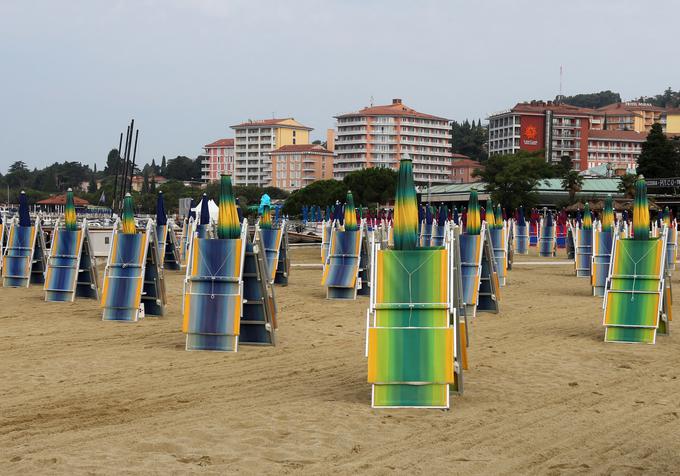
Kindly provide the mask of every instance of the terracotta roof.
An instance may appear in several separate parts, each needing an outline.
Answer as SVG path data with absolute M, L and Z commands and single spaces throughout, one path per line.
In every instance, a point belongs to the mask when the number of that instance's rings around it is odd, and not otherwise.
M 463 154 L 453 153 L 452 156 L 454 160 L 457 159 L 469 159 L 469 156 L 467 156 Z
M 308 152 L 311 152 L 323 154 L 333 154 L 333 152 L 328 150 L 322 146 L 318 144 L 296 144 L 294 145 L 285 145 L 271 152 L 271 154 L 280 153 Z
M 480 162 L 467 158 L 463 159 L 458 159 L 453 161 L 452 164 L 453 167 L 477 168 L 481 168 L 483 166 Z
M 589 130 L 588 133 L 589 139 L 596 139 L 623 140 L 643 142 L 646 140 L 647 134 L 634 131 L 610 130 Z
M 60 195 L 55 195 L 43 200 L 37 202 L 38 205 L 66 205 L 66 194 L 62 194 Z M 84 206 L 90 204 L 87 200 L 74 196 L 74 202 L 75 206 Z
M 220 139 L 204 146 L 205 148 L 214 147 L 233 147 L 234 145 L 234 140 L 233 138 L 231 139 Z
M 612 114 L 629 112 L 640 111 L 640 110 L 647 111 L 663 112 L 665 109 L 651 104 L 632 102 L 628 103 L 624 102 L 622 103 L 615 103 L 604 106 L 597 109 L 597 111 L 603 112 L 609 115 Z
M 530 103 L 526 102 L 517 104 L 512 108 L 512 112 L 539 113 L 544 113 L 549 110 L 555 114 L 564 115 L 577 115 L 584 116 L 597 115 L 597 111 L 593 109 L 574 106 L 566 104 L 558 104 L 550 102 L 547 103 L 543 101 L 533 101 Z
M 386 116 L 411 117 L 444 121 L 449 121 L 449 119 L 419 112 L 402 104 L 400 100 L 394 100 L 392 104 L 366 107 L 356 112 L 335 116 L 335 118 L 343 118 L 357 116 Z
M 263 126 L 270 126 L 281 125 L 289 127 L 294 127 L 312 130 L 314 129 L 301 125 L 295 125 L 283 124 L 284 121 L 294 120 L 294 118 L 290 117 L 288 118 L 276 118 L 260 120 L 251 120 L 238 124 L 231 126 L 232 128 L 254 126 L 252 127 Z
M 156 175 L 157 176 L 150 175 L 149 177 L 149 181 L 154 180 L 157 184 L 167 182 L 167 180 L 165 177 Z M 143 175 L 134 175 L 132 181 L 136 183 L 139 182 L 143 182 L 144 178 Z

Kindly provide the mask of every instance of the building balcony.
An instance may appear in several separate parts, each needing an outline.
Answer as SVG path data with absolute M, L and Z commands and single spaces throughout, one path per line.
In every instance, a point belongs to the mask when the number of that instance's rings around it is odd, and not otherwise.
M 352 128 L 343 126 L 339 126 L 338 130 L 337 131 L 338 141 L 340 136 L 355 135 L 365 135 L 366 133 L 366 127 L 362 127 Z
M 339 128 L 342 127 L 356 125 L 366 125 L 367 121 L 365 117 L 359 117 L 355 118 L 352 118 L 341 121 L 343 122 L 338 121 L 337 125 Z

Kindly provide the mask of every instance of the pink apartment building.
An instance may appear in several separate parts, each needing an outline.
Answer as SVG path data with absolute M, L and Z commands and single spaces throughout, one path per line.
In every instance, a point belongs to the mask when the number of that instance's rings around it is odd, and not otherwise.
M 234 139 L 221 139 L 204 146 L 205 153 L 202 159 L 201 178 L 203 182 L 211 182 L 219 180 L 221 174 L 225 174 L 233 176 L 234 168 Z

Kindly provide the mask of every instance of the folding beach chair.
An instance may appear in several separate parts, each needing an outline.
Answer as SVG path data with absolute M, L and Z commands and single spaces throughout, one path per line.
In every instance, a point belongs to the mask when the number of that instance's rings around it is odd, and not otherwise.
M 422 221 L 420 225 L 420 232 L 419 239 L 420 247 L 427 247 L 431 246 L 431 238 L 432 240 L 434 222 L 429 224 L 425 221 Z
M 28 287 L 32 283 L 40 284 L 44 283 L 44 271 L 45 243 L 39 219 L 36 220 L 34 225 L 28 226 L 19 226 L 16 218 L 11 222 L 6 246 L 4 250 L 2 269 L 3 287 Z
M 527 224 L 521 225 L 514 221 L 514 251 L 519 254 L 525 255 L 528 254 L 529 244 L 529 228 Z
M 466 314 L 470 318 L 475 316 L 479 299 L 479 292 L 482 264 L 482 256 L 486 225 L 487 224 L 483 223 L 480 235 L 475 235 L 461 234 L 458 241 L 460 250 L 461 262 L 461 268 L 463 295 L 463 300 L 465 304 Z
M 279 264 L 279 256 L 281 248 L 283 236 L 283 229 L 278 227 L 269 229 L 263 229 L 259 227 L 259 224 L 256 224 L 255 231 L 255 241 L 262 240 L 261 245 L 264 250 L 266 258 L 267 274 L 267 278 L 270 283 L 274 283 L 276 278 L 277 271 Z
M 369 233 L 367 224 L 364 218 L 361 228 L 362 232 L 362 237 L 360 250 L 359 269 L 359 278 L 360 286 L 357 290 L 357 295 L 364 295 L 368 296 L 370 293 L 370 278 L 371 274 L 370 269 L 370 246 L 371 240 L 369 237 Z
M 664 280 L 664 265 L 666 246 L 665 237 L 647 240 L 621 239 L 616 237 L 613 248 L 611 265 L 605 291 L 604 310 L 605 342 L 642 343 L 654 344 L 661 316 L 664 320 L 663 326 L 667 326 L 666 316 L 662 316 L 662 304 L 665 287 Z
M 612 249 L 615 235 L 612 231 L 602 231 L 594 227 L 593 230 L 594 235 L 593 242 L 593 253 L 591 267 L 591 283 L 594 296 L 604 296 L 605 288 L 610 266 Z
M 173 230 L 173 223 L 169 220 L 166 225 L 156 225 L 156 231 L 158 254 L 160 260 L 160 264 L 163 269 L 179 270 L 181 260 L 179 250 L 176 240 L 175 234 Z
M 452 282 L 450 272 L 453 267 L 451 244 L 446 248 L 423 248 L 405 251 L 397 250 L 380 250 L 377 243 L 372 269 L 374 274 L 367 320 L 368 381 L 372 384 L 372 406 L 383 408 L 448 408 L 450 385 L 455 382 L 457 346 L 455 311 L 452 301 Z
M 321 223 L 322 230 L 322 235 L 321 254 L 322 264 L 326 262 L 328 254 L 330 248 L 332 229 L 332 220 L 328 220 Z
M 495 257 L 491 245 L 491 241 L 489 229 L 485 227 L 481 230 L 486 234 L 482 244 L 481 271 L 478 298 L 477 311 L 499 313 L 500 290 L 500 286 Z
M 495 264 L 498 275 L 499 283 L 500 286 L 504 286 L 506 282 L 507 272 L 507 235 L 505 225 L 501 228 L 497 228 L 489 229 L 490 240 L 495 260 Z
M 432 228 L 432 233 L 430 242 L 430 246 L 445 246 L 445 235 L 447 227 L 447 224 L 442 225 L 436 224 L 438 223 L 433 223 Z
M 327 289 L 327 299 L 356 299 L 357 291 L 362 285 L 359 278 L 360 264 L 360 256 L 364 224 L 361 223 L 358 231 L 342 231 L 336 228 L 332 230 L 329 254 L 323 270 L 322 283 Z
M 666 259 L 667 265 L 666 269 L 671 273 L 675 268 L 675 264 L 677 260 L 678 246 L 678 238 L 677 223 L 673 221 L 670 227 L 666 227 L 663 232 L 667 234 L 667 244 Z
M 183 306 L 183 331 L 186 335 L 186 350 L 225 351 L 237 352 L 238 348 L 242 310 L 244 256 L 247 242 L 247 220 L 243 221 L 241 237 L 237 239 L 211 239 L 195 236 L 191 241 L 186 273 Z
M 544 257 L 554 257 L 556 254 L 556 228 L 554 222 L 552 226 L 546 225 L 544 219 L 541 219 L 539 230 L 538 246 L 539 248 L 539 256 Z
M 6 240 L 6 234 L 5 229 L 6 231 L 5 219 L 6 218 L 2 217 L 3 218 L 0 223 L 0 272 L 1 274 L 4 259 L 1 258 L 4 257 L 5 244 Z
M 76 296 L 94 299 L 99 299 L 96 263 L 86 220 L 83 220 L 81 227 L 75 231 L 67 230 L 58 223 L 54 227 L 51 246 L 47 261 L 47 269 L 44 288 L 46 302 L 73 302 Z
M 101 304 L 103 311 L 103 320 L 114 321 L 136 322 L 139 318 L 145 315 L 164 315 L 165 293 L 155 240 L 155 226 L 153 220 L 149 220 L 145 229 L 133 234 L 122 233 L 116 224 L 112 233 L 111 246 L 104 274 Z
M 239 344 L 255 344 L 272 345 L 276 343 L 275 335 L 277 310 L 273 285 L 270 281 L 266 254 L 262 245 L 263 239 L 257 235 L 265 230 L 256 228 L 254 242 L 247 241 L 245 251 L 242 278 L 243 283 L 242 294 L 242 312 L 240 324 Z
M 575 247 L 575 271 L 577 277 L 591 277 L 591 267 L 593 251 L 593 234 L 592 230 L 583 230 L 577 226 L 573 228 Z

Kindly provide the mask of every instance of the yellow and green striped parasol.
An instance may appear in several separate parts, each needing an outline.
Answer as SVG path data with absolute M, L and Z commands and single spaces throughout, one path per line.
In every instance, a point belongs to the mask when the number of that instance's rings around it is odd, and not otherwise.
M 592 215 L 590 210 L 589 203 L 586 202 L 584 209 L 583 219 L 582 224 L 582 229 L 587 231 L 588 230 L 592 230 Z
M 220 182 L 220 190 L 218 214 L 217 233 L 219 239 L 239 239 L 241 232 L 241 228 L 233 194 L 231 180 L 228 175 L 221 175 Z
M 481 220 L 479 203 L 478 198 L 478 193 L 474 187 L 470 192 L 469 205 L 468 203 L 466 230 L 467 234 L 472 235 L 479 235 L 481 231 Z
M 394 247 L 398 250 L 408 250 L 417 248 L 418 210 L 417 198 L 413 178 L 412 161 L 408 156 L 401 159 L 399 168 L 395 202 L 394 217 Z
M 74 202 L 74 196 L 73 192 L 71 188 L 68 188 L 66 196 L 66 200 L 64 212 L 64 217 L 65 229 L 68 231 L 76 231 L 77 227 L 76 212 Z
M 633 227 L 634 239 L 639 240 L 649 240 L 649 233 L 650 219 L 649 208 L 646 190 L 646 183 L 643 177 L 639 176 L 638 180 L 635 183 L 635 196 L 633 210 Z
M 259 227 L 262 229 L 272 229 L 272 223 L 271 210 L 269 205 L 264 205 L 263 208 L 262 214 L 259 221 Z
M 358 230 L 356 215 L 356 211 L 353 198 L 352 192 L 348 190 L 346 197 L 346 201 L 344 209 L 344 227 L 345 231 L 354 231 Z
M 122 217 L 122 232 L 125 234 L 136 234 L 136 227 L 134 217 L 134 209 L 133 200 L 131 195 L 128 191 L 125 196 L 124 199 Z
M 613 204 L 612 195 L 608 194 L 605 200 L 602 216 L 601 222 L 602 232 L 608 232 L 612 231 L 614 223 L 614 219 Z

